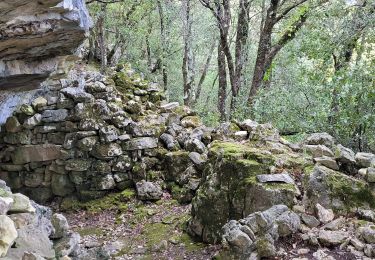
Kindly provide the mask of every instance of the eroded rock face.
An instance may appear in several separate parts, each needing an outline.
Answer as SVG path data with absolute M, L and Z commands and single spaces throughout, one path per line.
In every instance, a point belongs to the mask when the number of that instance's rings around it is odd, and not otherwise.
M 216 141 L 211 144 L 209 155 L 209 160 L 203 174 L 203 179 L 192 204 L 192 213 L 193 217 L 190 223 L 189 227 L 192 234 L 200 237 L 203 241 L 213 243 L 220 241 L 222 233 L 221 227 L 230 219 L 240 219 L 254 212 L 268 209 L 274 205 L 281 204 L 292 206 L 296 197 L 301 193 L 290 177 L 286 181 L 282 178 L 270 178 L 269 181 L 261 182 L 258 177 L 285 175 L 280 174 L 270 175 L 271 170 L 279 167 L 285 170 L 289 168 L 292 175 L 294 171 L 300 171 L 309 163 L 307 159 L 296 154 L 292 150 L 286 146 L 280 145 L 278 154 L 273 154 L 269 152 L 267 146 L 258 146 L 256 141 L 241 144 L 228 142 Z M 277 142 L 276 141 L 269 144 L 271 146 Z
M 88 30 L 91 25 L 91 21 L 83 0 L 44 0 L 40 1 L 34 0 L 23 0 L 19 1 L 9 0 L 4 0 L 0 4 L 0 89 L 22 87 L 35 88 L 64 62 L 64 56 L 72 54 L 84 39 Z

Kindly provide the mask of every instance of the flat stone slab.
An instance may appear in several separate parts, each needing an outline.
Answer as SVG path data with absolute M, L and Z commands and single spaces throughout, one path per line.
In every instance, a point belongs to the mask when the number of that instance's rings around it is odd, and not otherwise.
M 294 180 L 291 178 L 289 174 L 282 173 L 284 174 L 267 174 L 257 175 L 257 180 L 262 183 L 276 182 L 280 182 L 290 184 L 294 184 Z
M 49 144 L 45 144 L 41 145 L 28 145 L 17 147 L 16 149 L 11 156 L 14 164 L 23 164 L 31 162 L 38 162 L 49 161 L 53 160 L 58 159 L 61 157 L 61 149 L 60 151 L 61 146 L 57 145 Z

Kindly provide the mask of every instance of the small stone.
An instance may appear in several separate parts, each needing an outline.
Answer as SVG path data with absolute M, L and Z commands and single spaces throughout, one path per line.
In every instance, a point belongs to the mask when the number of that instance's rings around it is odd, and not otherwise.
M 323 145 L 305 145 L 304 148 L 310 153 L 311 153 L 314 158 L 319 157 L 325 156 L 330 157 L 334 157 L 334 155 L 332 151 L 327 147 Z
M 67 235 L 69 229 L 69 225 L 66 218 L 61 214 L 54 213 L 52 216 L 51 222 L 54 229 L 52 233 L 51 238 L 57 239 L 60 238 L 65 237 L 63 236 Z
M 368 226 L 360 228 L 360 232 L 362 236 L 368 244 L 369 243 L 375 243 L 375 226 L 373 225 L 369 226 Z
M 355 153 L 350 149 L 345 147 L 340 144 L 338 146 L 337 144 L 336 153 L 337 153 L 336 158 L 339 162 L 346 164 L 352 164 L 356 163 L 355 158 Z
M 234 139 L 237 141 L 242 141 L 246 140 L 248 136 L 248 132 L 246 131 L 238 131 L 234 133 Z
M 34 108 L 33 110 L 32 106 L 26 104 L 22 104 L 24 105 L 21 105 L 20 110 L 22 113 L 28 116 L 33 116 L 35 113 Z
M 305 213 L 305 207 L 302 205 L 294 205 L 293 207 L 293 211 L 297 213 Z
M 319 260 L 335 260 L 335 258 L 325 253 L 324 250 L 320 249 L 318 250 L 314 253 L 313 254 L 314 259 Z
M 39 97 L 37 98 L 32 102 L 32 106 L 38 111 L 44 107 L 47 106 L 48 100 L 43 97 Z
M 156 138 L 148 137 L 139 137 L 141 138 L 137 138 L 131 139 L 131 140 L 124 143 L 123 144 L 123 149 L 126 151 L 141 150 L 145 149 L 149 149 L 156 148 L 157 146 L 157 140 Z
M 42 116 L 42 121 L 47 123 L 54 122 L 60 122 L 65 121 L 65 120 L 68 116 L 68 111 L 65 109 L 59 109 L 57 110 L 47 110 L 43 111 Z
M 366 174 L 366 178 L 367 182 L 374 183 L 375 181 L 375 168 L 371 167 L 370 167 L 368 168 L 367 169 Z
M 118 136 L 120 135 L 119 131 L 115 126 L 111 125 L 103 127 L 99 130 L 100 140 L 105 143 L 109 143 L 118 140 Z
M 139 199 L 142 200 L 158 200 L 162 197 L 163 193 L 161 188 L 158 184 L 150 182 L 145 181 L 141 181 L 141 182 L 136 183 L 137 194 Z
M 365 247 L 364 243 L 362 243 L 359 239 L 355 238 L 351 238 L 350 241 L 350 243 L 357 249 L 355 250 L 362 251 L 363 251 L 364 247 Z
M 301 222 L 300 224 L 300 219 L 298 215 L 292 211 L 288 210 L 280 215 L 277 219 L 278 228 L 278 232 L 281 237 L 284 237 L 294 233 L 300 228 Z
M 375 166 L 375 155 L 371 153 L 368 153 L 360 152 L 355 155 L 355 159 L 358 165 L 359 166 L 365 168 Z
M 37 114 L 33 115 L 33 116 L 29 118 L 24 121 L 23 126 L 27 129 L 31 129 L 40 124 L 42 120 L 42 115 L 40 114 Z
M 12 194 L 11 197 L 13 199 L 13 203 L 9 211 L 13 213 L 33 213 L 35 212 L 35 208 L 31 205 L 30 199 L 24 195 L 19 193 L 15 193 L 17 194 Z
M 345 223 L 345 218 L 344 218 L 340 216 L 340 217 L 326 224 L 321 228 L 325 229 L 332 230 L 337 230 L 341 228 Z
M 315 162 L 327 167 L 328 168 L 335 170 L 339 170 L 339 167 L 337 163 L 333 158 L 325 156 L 320 157 L 314 158 L 314 160 Z
M 308 227 L 312 228 L 316 227 L 320 225 L 320 221 L 316 218 L 314 216 L 303 213 L 301 216 L 302 220 Z
M 12 116 L 8 118 L 7 119 L 5 125 L 5 129 L 10 133 L 15 133 L 20 131 L 21 129 L 21 125 L 16 117 Z
M 320 230 L 318 237 L 319 241 L 323 244 L 329 246 L 339 245 L 344 242 L 348 238 L 349 234 L 347 232 L 343 231 L 332 231 Z
M 302 248 L 297 250 L 297 254 L 300 255 L 308 254 L 310 251 L 310 249 L 306 248 Z
M 325 224 L 333 220 L 334 218 L 334 214 L 332 210 L 333 209 L 326 209 L 322 206 L 320 204 L 316 204 L 316 210 L 319 221 Z
M 181 121 L 181 125 L 185 128 L 196 128 L 200 126 L 201 124 L 200 118 L 196 116 L 185 116 Z
M 179 107 L 179 103 L 177 102 L 171 102 L 173 103 L 164 104 L 166 105 L 161 105 L 160 108 L 162 112 L 171 112 L 175 110 L 175 109 Z
M 291 178 L 289 174 L 284 173 L 282 174 L 261 174 L 256 176 L 258 181 L 262 183 L 275 182 L 279 182 L 283 183 L 294 184 L 294 180 Z
M 310 145 L 324 145 L 328 147 L 332 147 L 334 143 L 334 139 L 332 136 L 325 132 L 321 133 L 315 133 L 311 135 L 306 139 L 306 143 Z

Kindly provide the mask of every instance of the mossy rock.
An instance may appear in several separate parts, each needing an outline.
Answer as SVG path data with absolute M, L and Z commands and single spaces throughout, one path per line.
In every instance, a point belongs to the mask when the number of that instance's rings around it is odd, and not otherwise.
M 305 191 L 305 196 L 304 200 L 306 208 L 311 209 L 318 203 L 327 208 L 331 208 L 337 212 L 341 213 L 355 212 L 358 207 L 375 208 L 375 195 L 367 182 L 352 177 L 340 172 L 329 169 L 323 166 L 315 166 L 311 172 L 306 174 L 303 182 Z M 307 169 L 311 171 L 311 167 Z
M 257 175 L 264 174 L 269 174 L 271 167 L 275 167 L 276 163 L 280 158 L 284 158 L 286 164 L 291 172 L 297 170 L 301 172 L 305 166 L 305 160 L 292 164 L 285 159 L 296 155 L 289 151 L 283 154 L 271 154 L 266 147 L 258 147 L 250 142 L 245 144 L 221 141 L 214 141 L 211 145 L 209 152 L 209 159 L 203 174 L 204 178 L 202 184 L 192 202 L 193 207 L 192 212 L 193 218 L 190 225 L 192 232 L 206 242 L 215 243 L 221 241 L 221 228 L 229 219 L 241 219 L 254 212 L 265 210 L 276 204 L 284 204 L 292 207 L 296 196 L 300 195 L 300 192 L 294 184 L 278 183 L 259 183 L 257 179 Z

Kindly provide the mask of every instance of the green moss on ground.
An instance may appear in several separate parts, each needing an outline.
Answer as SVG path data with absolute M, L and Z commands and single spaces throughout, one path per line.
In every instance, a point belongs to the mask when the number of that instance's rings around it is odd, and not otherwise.
M 131 189 L 125 189 L 124 191 L 117 193 L 110 194 L 102 198 L 93 200 L 86 202 L 82 202 L 76 199 L 70 198 L 65 198 L 61 204 L 59 208 L 63 211 L 68 211 L 85 210 L 91 213 L 95 213 L 100 212 L 106 210 L 116 210 L 120 212 L 126 211 L 128 207 L 127 202 L 135 196 L 135 191 Z

